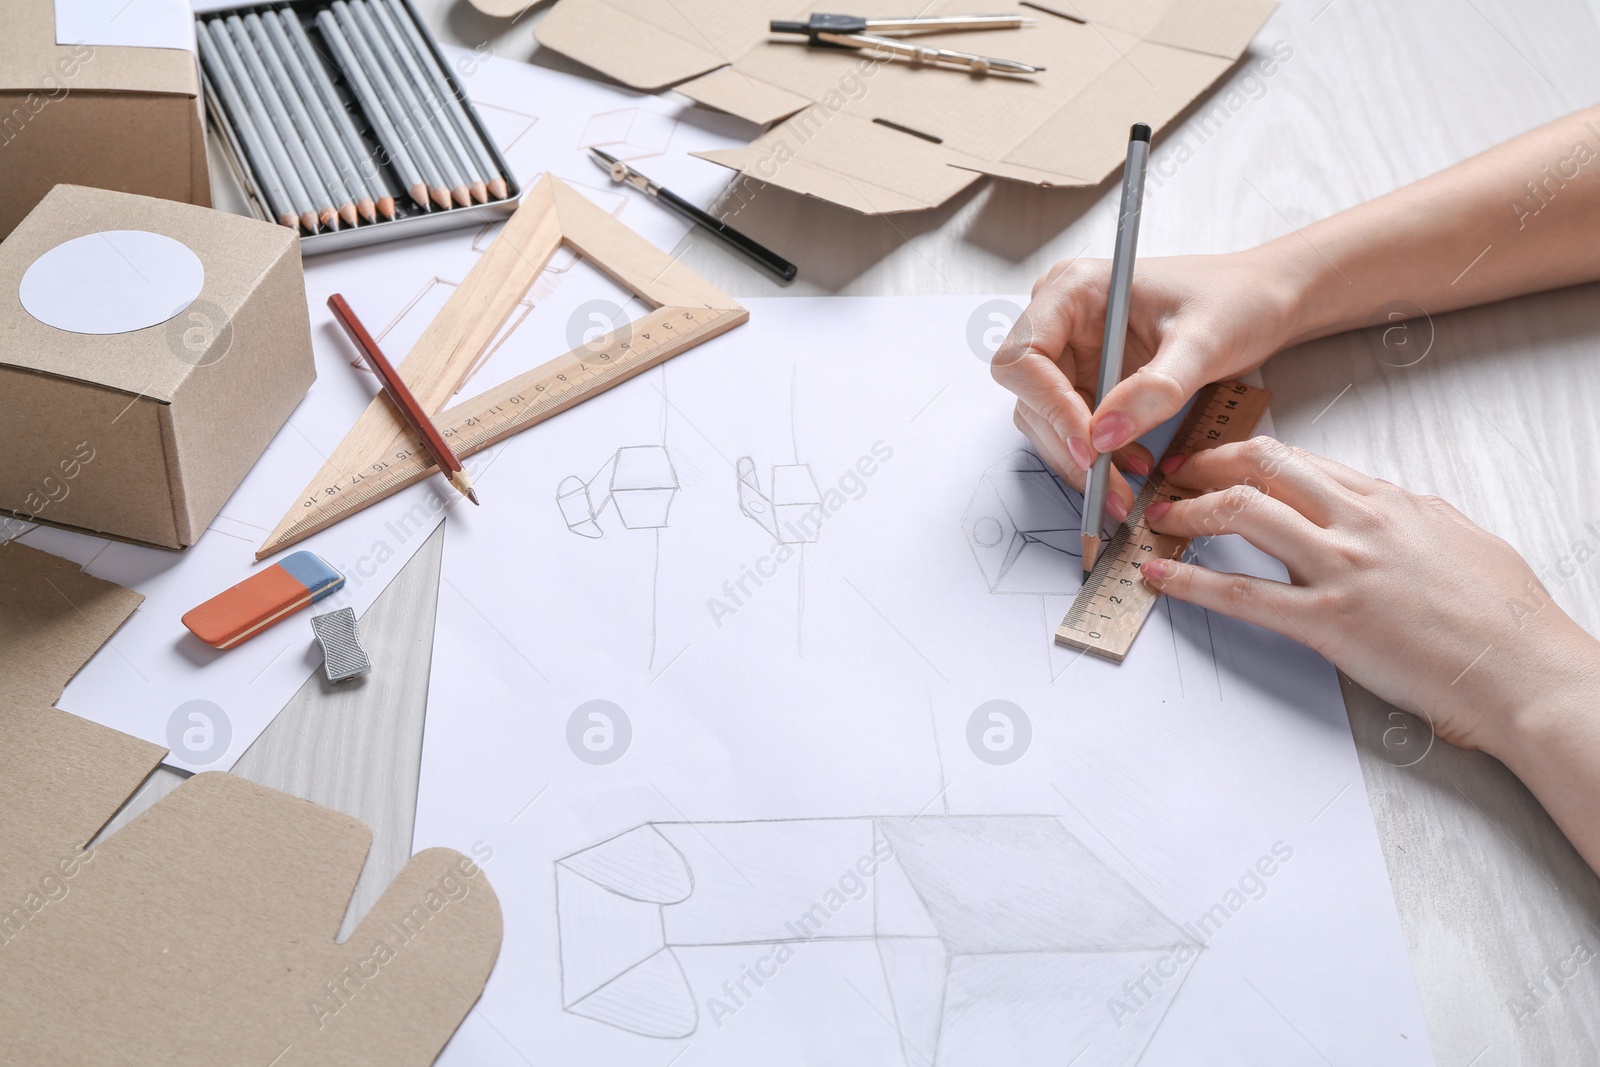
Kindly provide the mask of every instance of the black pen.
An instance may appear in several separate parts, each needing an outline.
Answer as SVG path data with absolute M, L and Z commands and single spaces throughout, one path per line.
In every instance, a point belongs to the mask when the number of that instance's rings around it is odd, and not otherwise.
M 613 181 L 628 183 L 723 240 L 785 281 L 791 281 L 797 274 L 796 266 L 739 231 L 647 178 L 626 163 L 597 148 L 590 147 L 598 164 L 608 171 Z

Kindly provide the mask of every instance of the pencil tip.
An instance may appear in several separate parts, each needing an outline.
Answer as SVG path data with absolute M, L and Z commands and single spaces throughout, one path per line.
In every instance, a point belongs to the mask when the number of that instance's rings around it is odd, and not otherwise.
M 455 488 L 475 505 L 480 505 L 470 477 L 465 468 L 455 470 L 450 474 L 448 479 L 454 488 Z
M 391 197 L 382 197 L 376 203 L 377 211 L 386 219 L 391 220 L 395 218 L 396 213 L 395 200 Z
M 449 209 L 451 206 L 451 195 L 449 190 L 442 187 L 434 187 L 429 189 L 434 203 L 442 209 Z
M 370 223 L 376 222 L 376 214 L 374 202 L 369 198 L 363 198 L 357 205 L 357 209 L 361 217 L 365 218 Z
M 481 181 L 475 181 L 468 187 L 474 201 L 479 204 L 487 203 L 488 199 L 488 191 L 485 183 Z
M 1100 538 L 1093 534 L 1083 534 L 1081 539 L 1083 575 L 1088 576 L 1094 568 L 1101 546 Z
M 471 206 L 472 202 L 472 198 L 467 186 L 463 185 L 458 185 L 451 190 L 452 197 L 457 205 L 462 207 Z
M 339 208 L 339 216 L 348 227 L 355 227 L 357 224 L 357 210 L 356 205 L 348 202 Z
M 280 224 L 291 229 L 297 228 L 298 223 L 294 215 L 286 213 L 279 217 Z
M 487 183 L 487 187 L 490 193 L 497 199 L 505 199 L 509 195 L 506 183 L 503 178 L 494 178 Z
M 299 215 L 299 220 L 301 225 L 308 233 L 315 234 L 319 232 L 316 215 L 308 211 Z
M 423 184 L 419 183 L 410 187 L 409 192 L 412 198 L 417 205 L 424 208 L 428 206 L 429 200 L 427 187 Z

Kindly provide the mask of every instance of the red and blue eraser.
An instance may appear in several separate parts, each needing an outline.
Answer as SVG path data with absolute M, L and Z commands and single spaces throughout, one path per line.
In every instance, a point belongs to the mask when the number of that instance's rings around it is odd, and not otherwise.
M 345 582 L 344 576 L 315 554 L 308 551 L 298 551 L 183 614 L 181 622 L 202 641 L 221 650 L 231 648 L 298 610 L 337 591 Z

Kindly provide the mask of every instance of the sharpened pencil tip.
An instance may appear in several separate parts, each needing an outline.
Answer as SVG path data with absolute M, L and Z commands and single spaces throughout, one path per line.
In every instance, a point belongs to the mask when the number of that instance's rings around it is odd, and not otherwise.
M 1082 560 L 1083 572 L 1085 576 L 1092 572 L 1101 548 L 1100 538 L 1091 534 L 1083 534 L 1082 539 Z
M 509 194 L 507 184 L 503 178 L 494 178 L 487 183 L 487 187 L 490 193 L 497 199 L 503 199 L 507 198 Z
M 376 203 L 376 209 L 385 219 L 390 220 L 394 219 L 396 214 L 395 200 L 391 197 L 381 197 Z
M 474 201 L 479 204 L 487 203 L 488 199 L 488 191 L 485 183 L 481 181 L 475 181 L 470 184 L 468 188 Z
M 472 205 L 472 198 L 468 187 L 464 185 L 460 185 L 453 188 L 451 191 L 452 196 L 457 206 L 466 207 Z
M 343 221 L 346 226 L 353 227 L 357 226 L 357 209 L 355 204 L 348 202 L 339 208 L 339 216 Z
M 312 212 L 307 211 L 299 216 L 300 225 L 310 234 L 317 234 L 319 231 L 316 215 Z
M 358 211 L 361 217 L 366 219 L 369 223 L 376 222 L 376 214 L 374 202 L 369 198 L 362 198 L 356 205 Z
M 427 187 L 423 184 L 419 183 L 410 187 L 408 191 L 414 202 L 420 207 L 426 208 L 429 203 L 429 199 Z
M 298 228 L 298 223 L 294 215 L 286 213 L 279 217 L 280 224 L 289 228 Z
M 469 475 L 464 468 L 451 473 L 448 479 L 454 488 L 455 488 L 475 505 L 480 505 Z
M 449 190 L 442 187 L 430 187 L 429 189 L 433 202 L 442 209 L 449 209 L 451 206 L 451 195 Z

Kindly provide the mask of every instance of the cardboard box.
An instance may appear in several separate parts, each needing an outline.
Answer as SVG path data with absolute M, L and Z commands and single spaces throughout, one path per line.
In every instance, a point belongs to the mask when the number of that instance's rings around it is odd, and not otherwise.
M 976 5 L 983 14 L 1019 14 L 1036 22 L 1026 29 L 919 36 L 921 43 L 1020 61 L 1046 69 L 1036 77 L 975 76 L 955 68 L 916 67 L 904 60 L 877 61 L 865 50 L 808 48 L 801 37 L 769 34 L 770 19 L 805 21 L 814 6 L 807 0 L 561 0 L 535 28 L 538 41 L 633 87 L 654 91 L 671 86 L 696 100 L 758 123 L 779 123 L 747 147 L 701 154 L 745 176 L 872 214 L 924 209 L 943 203 L 985 174 L 1047 186 L 1093 186 L 1112 174 L 1124 159 L 1129 126 L 1141 120 L 1158 130 L 1235 64 L 1276 5 L 1273 0 L 1006 0 Z M 975 14 L 971 0 L 933 0 L 917 15 Z M 867 17 L 905 16 L 905 7 L 868 2 L 849 9 Z M 740 180 L 734 194 L 747 197 L 750 181 Z
M 204 531 L 304 395 L 315 377 L 302 269 L 294 234 L 281 226 L 156 198 L 67 185 L 55 187 L 0 246 L 0 513 L 166 548 L 186 548 Z
M 199 91 L 199 78 L 192 47 L 145 47 L 110 43 L 119 40 L 176 42 L 171 0 L 148 0 L 125 18 L 115 19 L 117 8 L 58 0 L 7 0 L 4 31 L 0 33 L 0 169 L 6 191 L 0 198 L 0 238 L 4 238 L 56 183 L 74 183 L 149 195 L 201 205 L 211 204 Z M 63 8 L 107 8 L 99 26 L 58 14 L 58 1 Z

